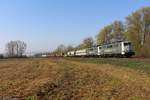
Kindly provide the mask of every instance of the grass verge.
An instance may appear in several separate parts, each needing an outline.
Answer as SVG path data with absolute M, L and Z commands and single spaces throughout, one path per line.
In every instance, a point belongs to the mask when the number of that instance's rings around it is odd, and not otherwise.
M 102 64 L 109 64 L 113 65 L 117 67 L 124 67 L 133 69 L 137 70 L 141 72 L 144 72 L 150 74 L 150 59 L 135 59 L 127 58 L 129 59 L 125 58 L 65 58 L 68 60 L 82 62 L 87 63 Z

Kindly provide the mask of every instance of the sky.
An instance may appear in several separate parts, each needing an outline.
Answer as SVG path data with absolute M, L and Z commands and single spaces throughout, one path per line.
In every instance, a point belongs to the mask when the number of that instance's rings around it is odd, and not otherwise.
M 46 52 L 54 50 L 60 44 L 76 46 L 85 38 L 90 36 L 94 38 L 100 30 L 105 26 L 112 23 L 116 20 L 120 20 L 124 22 L 126 17 L 142 7 L 150 6 L 150 0 L 0 0 L 0 53 L 4 53 L 6 43 L 12 40 L 21 40 L 27 43 L 27 52 Z

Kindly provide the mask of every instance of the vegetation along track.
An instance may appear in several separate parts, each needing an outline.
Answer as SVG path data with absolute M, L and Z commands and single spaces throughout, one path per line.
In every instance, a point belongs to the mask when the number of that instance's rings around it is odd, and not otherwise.
M 54 59 L 35 59 L 13 60 L 0 61 L 0 96 L 7 97 L 11 97 L 15 98 L 24 99 L 36 98 L 40 100 L 81 100 L 79 99 L 86 100 L 148 100 L 150 97 L 150 79 L 149 75 L 129 68 L 120 67 L 116 67 L 112 64 L 99 63 L 101 64 L 89 63 L 81 62 L 73 60 L 62 59 L 56 58 L 58 59 L 52 58 Z

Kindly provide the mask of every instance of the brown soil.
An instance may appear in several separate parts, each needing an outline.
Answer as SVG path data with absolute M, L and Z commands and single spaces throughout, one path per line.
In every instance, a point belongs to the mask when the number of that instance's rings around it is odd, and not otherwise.
M 149 100 L 150 96 L 150 78 L 147 74 L 141 73 L 131 69 L 114 67 L 114 66 L 107 64 L 91 64 L 69 61 L 62 59 L 50 59 L 24 59 L 20 60 L 16 59 L 12 60 L 6 60 L 0 61 L 0 97 L 9 97 L 13 98 L 26 99 L 33 98 L 40 100 L 96 100 Z

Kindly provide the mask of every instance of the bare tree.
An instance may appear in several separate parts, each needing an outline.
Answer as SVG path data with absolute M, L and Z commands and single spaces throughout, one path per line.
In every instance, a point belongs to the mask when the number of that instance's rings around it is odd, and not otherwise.
M 21 41 L 11 41 L 6 44 L 6 48 L 7 56 L 10 57 L 22 57 L 24 52 L 25 52 L 27 46 L 25 42 Z
M 58 46 L 53 52 L 54 55 L 57 56 L 63 56 L 65 52 L 65 48 L 67 48 L 62 44 Z
M 16 41 L 16 45 L 17 47 L 16 48 L 17 52 L 17 56 L 22 56 L 25 51 L 27 46 L 25 42 L 21 41 Z

